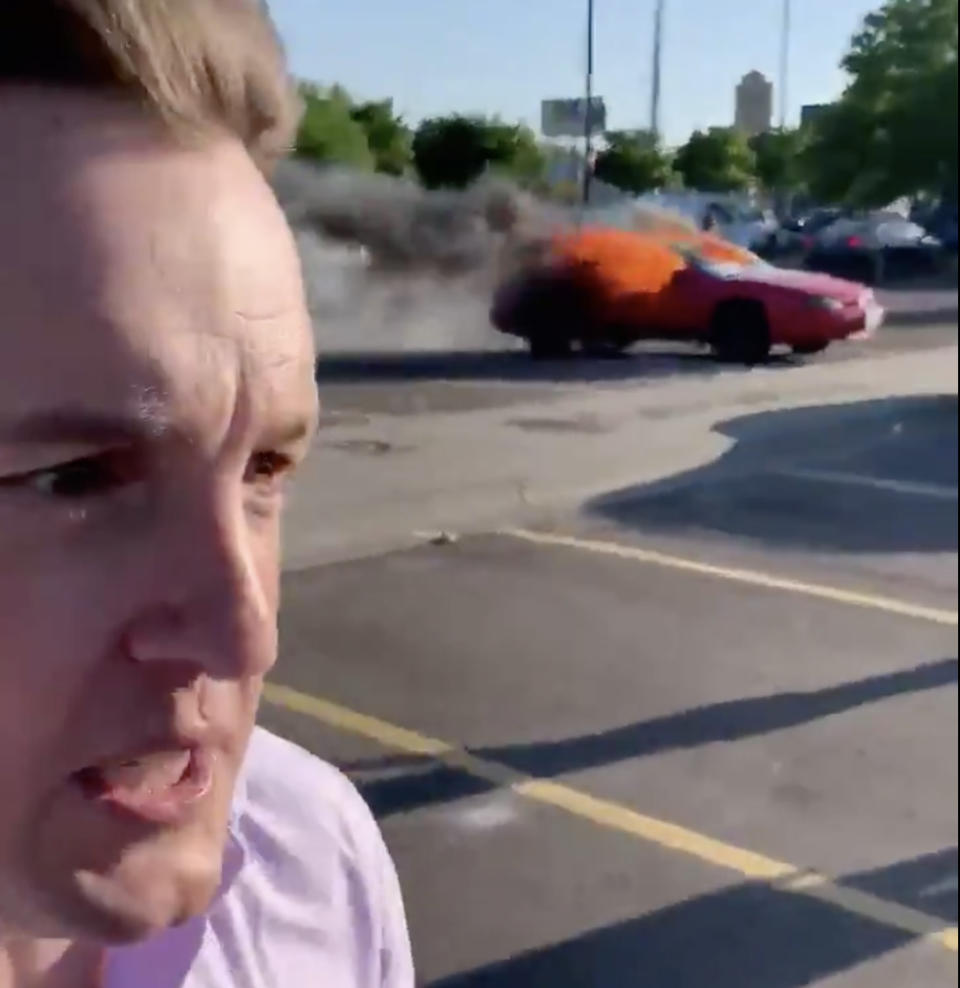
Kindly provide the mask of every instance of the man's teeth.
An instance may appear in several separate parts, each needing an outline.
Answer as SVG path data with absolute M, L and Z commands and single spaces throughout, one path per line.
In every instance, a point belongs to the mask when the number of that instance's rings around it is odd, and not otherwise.
M 189 767 L 191 756 L 189 750 L 151 754 L 134 760 L 99 767 L 99 773 L 107 789 L 122 789 L 134 791 L 161 791 L 172 787 L 181 780 Z

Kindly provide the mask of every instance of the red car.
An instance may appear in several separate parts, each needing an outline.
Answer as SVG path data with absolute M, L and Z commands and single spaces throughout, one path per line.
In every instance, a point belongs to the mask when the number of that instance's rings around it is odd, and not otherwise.
M 568 235 L 554 245 L 548 262 L 524 271 L 501 286 L 495 298 L 490 318 L 497 329 L 527 339 L 532 355 L 540 357 L 563 356 L 577 344 L 585 351 L 620 350 L 643 338 L 701 342 L 710 345 L 720 358 L 751 364 L 764 360 L 774 345 L 784 345 L 801 354 L 818 353 L 835 340 L 873 333 L 884 315 L 871 290 L 862 285 L 821 274 L 775 268 L 739 251 L 735 261 L 709 259 L 694 245 L 669 246 L 654 236 L 594 230 Z

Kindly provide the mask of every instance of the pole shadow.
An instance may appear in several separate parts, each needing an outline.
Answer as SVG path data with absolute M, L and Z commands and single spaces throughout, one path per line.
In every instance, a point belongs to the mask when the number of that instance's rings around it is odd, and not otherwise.
M 952 685 L 958 682 L 958 659 L 948 658 L 914 667 L 810 691 L 788 692 L 715 703 L 586 735 L 557 740 L 472 749 L 472 754 L 527 775 L 548 778 L 674 750 L 743 739 L 805 724 L 886 699 Z M 355 779 L 365 799 L 379 818 L 488 792 L 496 787 L 493 783 L 431 759 L 399 755 L 341 766 Z
M 833 904 L 759 883 L 743 883 L 542 947 L 488 965 L 431 982 L 428 988 L 629 988 L 647 986 L 671 988 L 799 988 L 882 956 L 914 940 L 914 935 L 849 912 Z M 881 886 L 889 882 L 916 884 L 915 875 L 930 876 L 932 860 L 938 862 L 940 879 L 956 878 L 956 848 L 870 872 L 868 877 L 851 875 L 842 883 L 857 886 L 867 879 Z M 944 971 L 956 962 L 944 956 Z

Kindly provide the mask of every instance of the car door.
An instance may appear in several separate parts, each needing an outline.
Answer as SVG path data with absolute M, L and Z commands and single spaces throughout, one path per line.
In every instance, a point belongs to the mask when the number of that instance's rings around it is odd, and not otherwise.
M 670 281 L 660 293 L 657 302 L 657 321 L 665 337 L 677 339 L 699 339 L 708 326 L 716 294 L 709 275 L 697 266 L 688 265 L 674 273 Z

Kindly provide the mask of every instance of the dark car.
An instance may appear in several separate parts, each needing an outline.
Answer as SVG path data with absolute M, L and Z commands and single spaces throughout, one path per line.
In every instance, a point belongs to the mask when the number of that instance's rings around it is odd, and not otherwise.
M 843 211 L 838 208 L 819 208 L 805 214 L 788 219 L 783 224 L 784 229 L 802 238 L 808 245 L 812 245 L 813 237 L 821 230 L 835 222 L 843 216 Z
M 939 239 L 945 250 L 956 253 L 958 249 L 958 216 L 956 206 L 951 209 L 943 209 L 936 214 L 926 226 L 930 234 Z
M 938 269 L 942 247 L 941 242 L 921 226 L 896 213 L 873 213 L 865 216 L 842 218 L 820 230 L 809 244 L 804 264 L 808 269 L 827 272 L 870 283 L 876 283 L 908 275 L 932 273 Z

